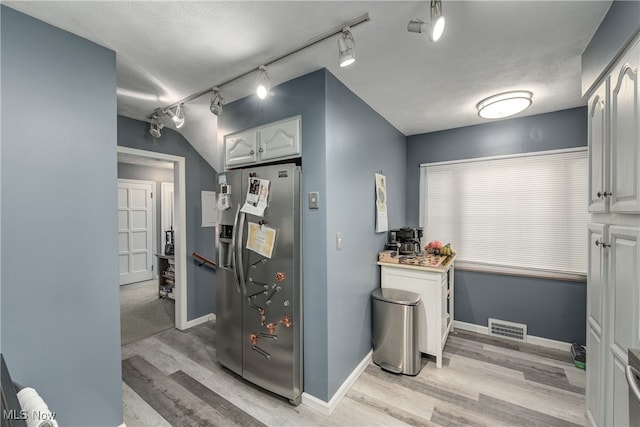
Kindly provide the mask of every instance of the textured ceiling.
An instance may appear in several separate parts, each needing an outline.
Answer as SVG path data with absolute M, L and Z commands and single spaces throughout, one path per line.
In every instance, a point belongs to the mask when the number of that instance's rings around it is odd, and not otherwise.
M 426 35 L 406 32 L 407 23 L 412 17 L 428 21 L 428 2 L 386 1 L 187 2 L 82 2 L 26 2 L 2 1 L 8 6 L 97 43 L 117 52 L 118 114 L 142 120 L 156 108 L 165 106 L 251 69 L 272 58 L 367 12 L 372 20 L 354 28 L 357 62 L 344 70 L 337 66 L 337 38 L 328 40 L 270 66 L 269 75 L 274 85 L 325 67 L 375 110 L 406 135 L 422 133 L 481 123 L 474 105 L 489 95 L 513 89 L 524 89 L 534 93 L 534 104 L 520 116 L 537 114 L 585 105 L 580 88 L 580 56 L 610 6 L 610 1 L 444 1 L 442 9 L 447 21 L 444 37 L 436 44 L 429 43 Z M 221 151 L 217 140 L 217 120 L 208 110 L 209 96 L 204 96 L 186 105 L 187 123 L 180 131 L 214 168 L 221 168 Z M 250 75 L 222 88 L 225 101 L 229 102 L 251 94 L 255 76 Z

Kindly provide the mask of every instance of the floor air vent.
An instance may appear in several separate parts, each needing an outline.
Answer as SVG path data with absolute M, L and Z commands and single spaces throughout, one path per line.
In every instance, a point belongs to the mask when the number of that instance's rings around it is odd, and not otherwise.
M 527 325 L 497 319 L 489 318 L 489 335 L 498 336 L 515 340 L 522 342 L 526 342 L 527 332 Z

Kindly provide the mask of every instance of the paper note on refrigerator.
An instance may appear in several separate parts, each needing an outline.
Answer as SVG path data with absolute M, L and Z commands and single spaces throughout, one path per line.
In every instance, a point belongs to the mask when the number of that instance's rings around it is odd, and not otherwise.
M 376 191 L 376 232 L 383 232 L 388 231 L 387 202 L 386 191 L 386 180 L 384 175 L 379 174 L 375 173 Z
M 246 245 L 247 249 L 251 250 L 267 258 L 271 258 L 275 243 L 276 233 L 275 229 L 257 224 L 258 223 L 248 222 L 248 230 L 247 243 Z
M 270 181 L 251 177 L 249 179 L 249 183 L 246 200 L 240 211 L 250 214 L 262 217 L 267 206 L 267 202 L 268 198 Z

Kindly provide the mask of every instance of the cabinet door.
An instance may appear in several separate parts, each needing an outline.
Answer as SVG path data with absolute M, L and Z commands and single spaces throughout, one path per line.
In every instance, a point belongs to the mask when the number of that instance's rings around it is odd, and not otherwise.
M 448 310 L 448 301 L 447 296 L 448 288 L 447 277 L 446 273 L 441 276 L 442 285 L 441 286 L 441 298 L 440 296 L 441 304 L 440 312 L 441 318 L 441 324 L 440 339 L 442 343 L 447 333 L 450 320 Z
M 605 350 L 602 338 L 603 320 L 606 316 L 605 304 L 607 271 L 606 266 L 607 256 L 606 241 L 608 228 L 605 224 L 589 223 L 589 265 L 587 283 L 587 356 L 586 374 L 587 378 L 586 395 L 586 405 L 587 415 L 593 426 L 604 426 L 604 368 L 603 363 Z
M 638 70 L 640 63 L 640 43 L 637 44 L 624 56 L 612 74 L 611 91 L 611 189 L 610 211 L 624 213 L 640 213 L 640 178 L 639 174 L 640 164 L 640 88 Z
M 588 322 L 587 329 L 587 356 L 586 373 L 587 377 L 586 390 L 586 406 L 587 416 L 591 424 L 595 426 L 604 426 L 604 421 L 603 417 L 604 413 L 603 390 L 603 368 L 602 363 L 603 345 L 600 332 L 595 329 Z
M 225 137 L 225 143 L 226 167 L 235 167 L 255 163 L 257 159 L 257 136 L 255 131 L 232 135 Z
M 636 422 L 630 425 L 629 414 L 629 392 L 625 372 L 627 362 L 626 358 L 622 359 L 614 356 L 612 360 L 612 385 L 611 392 L 612 404 L 610 414 L 611 414 L 610 421 L 607 425 L 616 427 L 637 426 Z
M 587 310 L 588 320 L 600 335 L 601 334 L 604 306 L 605 308 L 604 299 L 605 293 L 604 289 L 606 277 L 606 256 L 605 252 L 607 243 L 605 242 L 607 226 L 602 224 L 589 223 L 589 263 L 587 283 L 587 295 L 588 305 Z
M 301 150 L 300 138 L 301 130 L 301 120 L 299 116 L 293 119 L 289 119 L 271 124 L 259 130 L 259 135 L 260 147 L 259 149 L 261 161 L 267 161 L 282 158 L 288 158 L 300 156 Z
M 608 189 L 608 151 L 609 147 L 608 138 L 608 79 L 606 79 L 593 95 L 589 101 L 588 108 L 588 133 L 589 155 L 590 170 L 589 181 L 589 212 L 606 212 L 608 209 L 608 199 L 605 195 Z
M 438 354 L 438 350 L 440 338 L 438 324 L 440 304 L 437 298 L 437 291 L 440 285 L 437 274 L 407 269 L 382 266 L 381 271 L 381 287 L 386 288 L 393 288 L 418 293 L 422 299 L 422 304 L 418 307 L 419 317 L 419 348 L 422 353 L 427 353 L 433 355 Z
M 607 361 L 608 396 L 606 425 L 628 425 L 628 388 L 624 376 L 624 367 L 627 362 L 627 349 L 640 347 L 639 329 L 640 271 L 640 227 L 617 226 L 611 225 L 609 229 L 609 250 L 608 299 L 608 338 L 606 342 L 608 346 Z

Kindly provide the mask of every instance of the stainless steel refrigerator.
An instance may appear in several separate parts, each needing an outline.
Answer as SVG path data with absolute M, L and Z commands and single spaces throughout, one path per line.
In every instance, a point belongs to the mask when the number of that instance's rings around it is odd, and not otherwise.
M 216 303 L 216 352 L 218 361 L 250 382 L 286 398 L 293 404 L 299 405 L 303 389 L 302 324 L 301 217 L 300 188 L 301 176 L 300 167 L 293 164 L 283 164 L 226 171 L 226 185 L 221 185 L 221 195 L 227 194 L 230 206 L 222 212 L 218 227 L 218 257 Z M 262 216 L 243 212 L 250 186 L 256 179 L 268 181 L 267 205 Z M 273 250 L 270 254 L 263 249 L 257 251 L 246 248 L 256 246 Z M 257 235 L 256 231 L 265 231 L 265 235 Z M 275 235 L 272 246 L 268 240 Z

